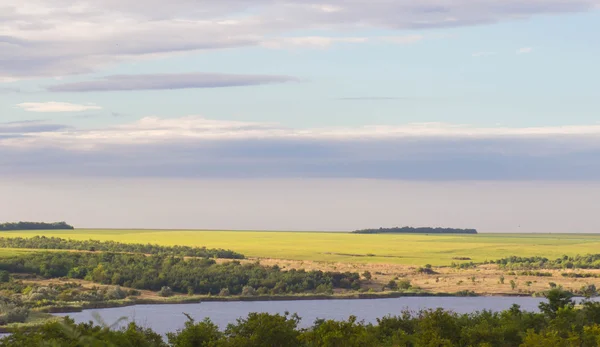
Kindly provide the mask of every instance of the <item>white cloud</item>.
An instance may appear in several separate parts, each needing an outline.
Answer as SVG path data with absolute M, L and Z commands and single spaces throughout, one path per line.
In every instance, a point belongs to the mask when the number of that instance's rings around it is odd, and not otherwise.
M 284 127 L 276 123 L 269 123 L 211 120 L 196 115 L 178 118 L 145 117 L 134 122 L 98 129 L 72 129 L 62 132 L 51 132 L 29 136 L 27 140 L 19 139 L 10 139 L 0 140 L 0 144 L 21 147 L 53 145 L 75 149 L 92 148 L 112 144 L 145 144 L 190 141 L 274 140 L 353 140 L 428 139 L 442 138 L 447 139 L 493 139 L 512 138 L 529 139 L 536 138 L 567 137 L 584 139 L 591 138 L 600 139 L 600 125 L 541 127 L 514 128 L 506 127 L 477 127 L 468 125 L 437 123 L 412 123 L 398 126 L 376 125 L 357 127 L 340 127 L 297 129 Z M 74 105 L 81 107 L 89 107 L 82 105 Z M 62 107 L 62 111 L 69 108 Z
M 22 103 L 15 105 L 20 109 L 31 112 L 77 112 L 91 110 L 99 110 L 103 108 L 97 105 L 89 104 L 85 105 L 68 103 L 62 102 L 28 102 L 26 103 Z
M 524 47 L 519 49 L 518 49 L 516 53 L 519 54 L 528 54 L 533 52 L 534 50 L 534 48 L 532 47 Z
M 208 1 L 175 0 L 167 2 L 156 0 L 98 0 L 92 5 L 86 0 L 29 0 L 25 6 L 21 0 L 3 0 L 0 9 L 0 48 L 2 59 L 0 66 L 0 81 L 37 77 L 53 77 L 92 72 L 117 62 L 160 56 L 234 47 L 266 45 L 272 47 L 290 45 L 294 47 L 325 47 L 337 41 L 332 38 L 353 29 L 359 41 L 374 29 L 402 31 L 465 26 L 499 22 L 545 14 L 590 10 L 600 4 L 600 0 L 539 0 L 525 4 L 520 0 L 460 0 L 449 2 L 445 0 L 427 0 L 419 1 L 355 0 L 351 1 L 333 0 L 317 3 L 306 3 L 289 0 L 257 0 L 252 2 L 237 0 Z M 304 31 L 317 32 L 326 39 L 288 39 L 287 36 Z M 387 42 L 410 43 L 419 38 L 399 35 Z

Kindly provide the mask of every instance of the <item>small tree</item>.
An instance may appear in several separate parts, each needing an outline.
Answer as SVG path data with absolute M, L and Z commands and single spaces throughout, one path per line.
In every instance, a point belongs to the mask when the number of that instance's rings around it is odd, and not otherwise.
M 209 318 L 205 318 L 203 321 L 196 323 L 190 315 L 185 314 L 188 319 L 183 329 L 179 330 L 175 333 L 167 333 L 167 338 L 170 345 L 175 346 L 216 346 L 219 341 L 223 337 L 223 333 L 219 331 L 218 326 L 211 322 Z
M 410 280 L 405 279 L 398 282 L 398 288 L 404 290 L 410 289 L 412 286 Z
M 164 297 L 169 297 L 173 295 L 174 294 L 171 288 L 167 286 L 163 286 L 159 292 L 158 293 L 159 296 Z
M 398 290 L 398 285 L 396 281 L 392 280 L 390 280 L 387 285 L 387 289 L 388 288 L 391 290 Z
M 596 286 L 593 284 L 589 284 L 591 285 L 586 285 L 581 288 L 581 292 L 584 297 L 588 299 L 589 299 L 598 295 Z
M 362 275 L 363 276 L 365 280 L 370 281 L 372 279 L 372 275 L 369 271 L 365 271 Z
M 575 302 L 572 300 L 573 294 L 558 288 L 548 290 L 544 295 L 548 302 L 543 302 L 539 304 L 539 310 L 551 317 L 555 317 L 558 311 L 565 308 L 571 309 L 574 308 Z
M 511 289 L 514 290 L 515 290 L 515 289 L 517 286 L 516 282 L 513 280 L 510 281 Z
M 10 281 L 10 276 L 9 272 L 4 270 L 0 270 L 0 283 L 5 283 Z
M 256 294 L 256 290 L 251 286 L 244 286 L 242 290 L 242 291 L 241 295 L 246 296 L 255 296 Z
M 505 278 L 502 274 L 499 279 L 499 283 L 502 284 L 504 284 Z

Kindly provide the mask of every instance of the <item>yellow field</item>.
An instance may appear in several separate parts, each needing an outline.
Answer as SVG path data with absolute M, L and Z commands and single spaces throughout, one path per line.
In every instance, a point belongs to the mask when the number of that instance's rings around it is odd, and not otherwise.
M 308 232 L 217 231 L 116 230 L 89 230 L 52 231 L 26 231 L 2 232 L 0 236 L 9 237 L 42 235 L 83 240 L 89 239 L 136 243 L 154 243 L 164 245 L 184 245 L 231 249 L 251 257 L 356 263 L 385 263 L 423 265 L 428 263 L 434 265 L 447 265 L 453 262 L 453 257 L 468 257 L 477 262 L 496 259 L 511 255 L 530 256 L 538 255 L 552 258 L 567 255 L 594 253 L 600 252 L 600 235 L 568 234 L 490 234 L 468 235 L 408 235 L 404 234 L 386 235 L 370 235 L 342 233 Z M 13 250 L 4 250 L 0 255 L 13 252 Z

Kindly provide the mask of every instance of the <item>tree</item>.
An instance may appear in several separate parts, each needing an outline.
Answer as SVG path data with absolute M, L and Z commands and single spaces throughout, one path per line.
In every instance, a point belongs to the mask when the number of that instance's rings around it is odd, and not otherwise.
M 582 287 L 581 290 L 582 295 L 586 298 L 589 299 L 598 295 L 597 289 L 595 285 L 594 284 L 590 284 Z
M 246 319 L 238 319 L 235 324 L 229 324 L 225 331 L 225 335 L 228 340 L 230 346 L 243 347 L 261 347 L 265 346 L 276 347 L 291 347 L 300 346 L 299 337 L 300 333 L 297 329 L 300 318 L 295 314 L 291 316 L 287 312 L 283 315 L 277 314 L 273 315 L 266 313 L 250 313 Z
M 169 297 L 173 295 L 174 294 L 172 289 L 171 288 L 167 286 L 163 286 L 157 294 L 163 297 Z
M 6 283 L 10 281 L 10 276 L 9 272 L 4 270 L 0 270 L 0 283 Z
M 539 304 L 540 311 L 547 315 L 551 317 L 556 317 L 557 312 L 561 309 L 573 309 L 575 304 L 573 300 L 572 301 L 573 294 L 558 288 L 554 288 L 545 293 L 544 295 L 548 302 L 543 302 Z
M 190 315 L 184 313 L 188 319 L 183 329 L 179 330 L 175 333 L 167 333 L 167 337 L 169 344 L 173 347 L 209 347 L 216 346 L 223 337 L 223 333 L 219 331 L 218 327 L 207 318 L 200 322 L 196 323 Z

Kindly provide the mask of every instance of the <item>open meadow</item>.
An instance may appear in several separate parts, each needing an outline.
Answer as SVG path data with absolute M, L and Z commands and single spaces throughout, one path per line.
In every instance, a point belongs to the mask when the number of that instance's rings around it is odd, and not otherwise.
M 467 235 L 421 235 L 399 234 L 356 234 L 337 232 L 289 232 L 265 231 L 143 230 L 115 230 L 79 229 L 74 230 L 16 231 L 1 232 L 3 237 L 31 237 L 37 235 L 53 236 L 67 239 L 113 241 L 128 243 L 150 243 L 162 245 L 183 245 L 230 249 L 252 258 L 266 258 L 343 263 L 369 263 L 442 266 L 461 261 L 454 258 L 470 258 L 474 263 L 497 259 L 512 255 L 523 256 L 540 256 L 555 258 L 565 255 L 596 253 L 600 250 L 600 234 L 489 234 Z M 15 251 L 4 249 L 0 254 L 10 254 Z

